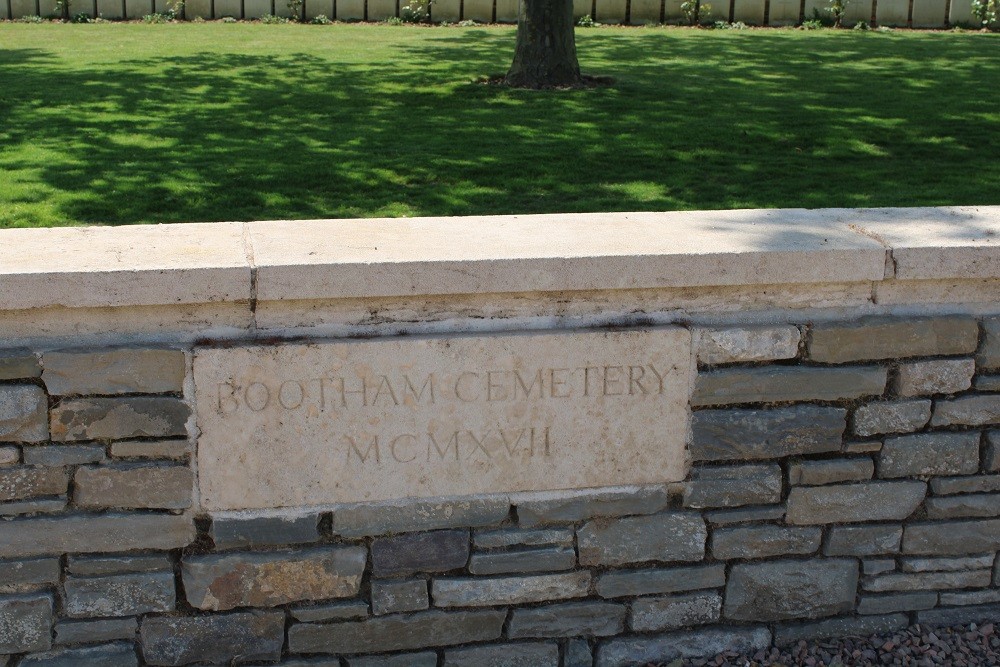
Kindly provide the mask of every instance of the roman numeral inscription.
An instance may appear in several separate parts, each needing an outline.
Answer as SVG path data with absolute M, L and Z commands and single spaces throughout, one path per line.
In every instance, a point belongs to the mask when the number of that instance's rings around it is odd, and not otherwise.
M 198 464 L 202 507 L 209 510 L 261 509 L 409 498 L 581 488 L 676 481 L 684 478 L 687 407 L 692 372 L 690 334 L 683 328 L 669 327 L 648 330 L 503 334 L 264 345 L 196 349 L 194 364 L 198 427 Z

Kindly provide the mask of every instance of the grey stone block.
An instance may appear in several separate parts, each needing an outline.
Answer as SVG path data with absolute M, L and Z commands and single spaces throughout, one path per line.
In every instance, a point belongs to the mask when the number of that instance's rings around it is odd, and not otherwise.
M 610 518 L 631 515 L 644 515 L 659 512 L 669 504 L 669 495 L 665 488 L 642 488 L 637 491 L 579 491 L 567 493 L 560 497 L 532 500 L 524 499 L 517 502 L 516 506 L 519 525 L 523 527 L 532 527 L 549 523 L 571 523 L 598 517 Z
M 693 441 L 689 450 L 694 461 L 753 460 L 782 458 L 787 456 L 839 451 L 846 426 L 846 410 L 841 408 L 800 405 L 784 408 L 761 410 L 699 410 L 692 414 Z
M 907 525 L 904 529 L 902 549 L 904 554 L 925 555 L 955 555 L 978 554 L 1000 550 L 1000 520 L 995 519 L 956 522 L 918 523 Z
M 676 630 L 691 626 L 709 624 L 719 621 L 721 617 L 722 596 L 714 592 L 706 592 L 668 597 L 644 597 L 636 599 L 631 606 L 632 610 L 630 626 L 634 632 L 656 632 Z
M 707 530 L 703 518 L 696 512 L 670 512 L 656 515 L 587 522 L 577 532 L 580 565 L 612 566 L 649 561 L 697 561 L 704 558 Z
M 186 369 L 184 353 L 180 350 L 119 348 L 108 350 L 82 352 L 66 351 L 45 352 L 42 356 L 43 380 L 51 395 L 73 395 L 94 394 L 105 395 L 139 393 L 165 393 L 182 391 Z
M 359 621 L 349 621 L 333 624 L 295 624 L 288 631 L 288 650 L 293 653 L 320 653 L 343 654 L 401 651 L 495 640 L 500 637 L 507 612 L 503 610 L 483 610 L 452 612 L 432 610 L 412 614 L 394 615 Z
M 782 490 L 782 471 L 779 465 L 739 465 L 735 466 L 697 467 L 691 471 L 691 480 L 685 486 L 683 503 L 685 507 L 701 509 L 708 508 L 725 508 L 749 505 L 760 505 L 780 502 Z
M 21 500 L 39 496 L 66 495 L 68 488 L 68 474 L 63 468 L 56 468 L 25 466 L 13 466 L 5 468 L 0 468 L 0 501 Z
M 901 525 L 857 525 L 855 526 L 834 526 L 830 528 L 828 540 L 823 552 L 827 556 L 869 556 L 895 554 L 899 552 L 903 529 Z
M 70 574 L 78 576 L 97 576 L 115 574 L 166 571 L 172 571 L 173 564 L 168 554 L 156 554 L 154 555 L 124 555 L 100 557 L 86 556 L 70 556 L 67 561 L 67 569 Z
M 772 505 L 769 506 L 745 507 L 705 512 L 704 516 L 709 523 L 715 525 L 728 525 L 764 521 L 777 521 L 783 519 L 785 515 L 785 505 Z
M 138 667 L 139 663 L 134 643 L 116 642 L 104 645 L 76 648 L 65 648 L 27 656 L 18 664 L 22 667 Z
M 954 588 L 985 587 L 990 585 L 992 577 L 991 570 L 980 570 L 953 572 L 890 573 L 866 579 L 861 583 L 864 590 L 874 592 L 917 591 L 944 590 Z
M 1000 492 L 1000 475 L 977 475 L 975 476 L 951 477 L 940 477 L 930 480 L 931 489 L 935 495 L 949 495 L 954 494 L 977 493 Z
M 531 608 L 517 608 L 512 611 L 508 635 L 511 639 L 571 637 L 602 637 L 620 634 L 624 629 L 626 610 L 624 605 L 602 602 L 587 601 L 549 605 Z
M 96 509 L 113 507 L 135 509 L 185 509 L 191 506 L 194 481 L 193 471 L 186 466 L 168 465 L 145 465 L 141 466 L 89 466 L 78 468 L 74 476 L 74 503 L 82 508 Z
M 487 549 L 517 547 L 556 546 L 569 547 L 574 545 L 574 531 L 570 529 L 553 529 L 516 529 L 478 530 L 473 532 L 473 544 L 476 549 Z
M 565 651 L 563 667 L 593 667 L 593 654 L 590 646 L 587 640 L 583 639 L 572 639 L 567 643 Z
M 300 607 L 293 607 L 290 611 L 292 617 L 296 620 L 302 622 L 353 620 L 367 618 L 369 614 L 369 608 L 366 602 L 358 600 L 346 602 Z
M 923 428 L 931 418 L 931 400 L 906 400 L 904 401 L 878 402 L 861 406 L 855 410 L 853 417 L 853 430 L 856 435 L 863 437 L 891 433 L 909 433 Z
M 191 413 L 190 407 L 180 399 L 172 397 L 122 397 L 118 398 L 93 398 L 65 399 L 52 409 L 50 417 L 52 440 L 62 442 L 86 440 L 112 440 L 142 437 L 161 437 L 186 436 L 186 422 Z
M 47 514 L 58 513 L 64 511 L 68 502 L 64 499 L 45 499 L 13 502 L 9 503 L 0 503 L 0 516 L 11 516 L 24 515 Z
M 732 567 L 726 588 L 724 616 L 729 619 L 751 621 L 773 621 L 816 618 L 850 612 L 853 608 L 859 575 L 858 563 L 854 560 L 826 559 L 805 561 L 784 560 L 752 564 L 737 564 Z
M 523 604 L 578 598 L 588 596 L 592 575 L 588 570 L 566 573 L 487 578 L 458 578 L 436 579 L 432 581 L 432 597 L 436 607 L 468 607 Z
M 148 573 L 122 574 L 104 577 L 82 578 L 70 577 L 64 582 L 66 614 L 71 617 L 113 617 L 132 616 L 146 613 L 173 611 L 176 602 L 173 572 L 152 572 Z
M 428 582 L 422 579 L 414 579 L 412 580 L 372 580 L 371 585 L 372 613 L 378 616 L 393 613 L 417 611 L 427 609 L 429 605 Z
M 890 558 L 867 558 L 862 560 L 862 571 L 865 576 L 870 576 L 895 570 L 896 564 L 895 560 Z
M 60 563 L 58 558 L 46 558 L 23 561 L 0 562 L 0 589 L 15 589 L 21 587 L 36 587 L 58 583 L 60 576 Z
M 985 433 L 986 445 L 983 454 L 983 464 L 986 470 L 990 472 L 995 472 L 1000 471 L 1000 430 L 992 430 Z M 997 390 L 1000 391 L 1000 386 Z
M 53 599 L 51 595 L 24 595 L 20 596 L 0 597 L 0 654 L 9 654 L 42 651 L 51 649 L 51 632 L 53 621 Z
M 1000 318 L 991 318 L 983 321 L 983 344 L 977 355 L 976 360 L 977 364 L 980 369 L 1000 369 Z
M 973 318 L 960 316 L 905 319 L 867 318 L 853 322 L 837 322 L 814 324 L 807 338 L 808 358 L 823 363 L 837 363 L 928 356 L 948 356 L 973 353 L 977 347 L 979 334 L 977 322 Z
M 756 361 L 765 361 L 794 358 L 798 353 L 798 347 L 801 335 L 797 327 L 789 325 L 776 325 L 772 326 L 739 327 L 720 329 L 700 329 L 695 332 L 696 350 L 698 363 L 708 365 Z
M 881 450 L 883 442 L 879 441 L 865 441 L 861 442 L 848 442 L 843 445 L 843 450 L 845 454 L 852 454 L 875 453 Z
M 277 661 L 281 656 L 284 637 L 285 616 L 283 612 L 263 612 L 256 611 L 200 616 L 147 616 L 143 618 L 140 627 L 142 654 L 147 664 L 159 667 L 176 667 L 197 662 L 228 665 L 233 663 L 256 660 Z
M 795 401 L 832 401 L 854 399 L 866 396 L 877 396 L 884 393 L 887 380 L 887 370 L 878 366 L 825 368 L 806 366 L 764 366 L 751 368 L 734 368 L 698 373 L 690 405 L 695 407 L 753 403 L 769 403 Z
M 784 626 L 779 626 L 775 631 L 775 644 L 780 646 L 792 644 L 802 640 L 811 640 L 835 637 L 865 637 L 875 634 L 883 634 L 902 629 L 909 625 L 908 615 L 903 614 L 892 614 L 883 616 L 864 616 L 830 619 L 822 621 Z
M 515 573 L 522 573 L 571 570 L 576 566 L 576 552 L 573 548 L 558 547 L 554 548 L 531 549 L 503 552 L 477 553 L 472 556 L 469 567 L 470 574 L 483 575 Z
M 858 613 L 864 615 L 878 615 L 929 609 L 937 605 L 938 594 L 934 592 L 908 592 L 883 595 L 861 595 L 858 607 Z
M 908 397 L 938 394 L 951 394 L 966 390 L 970 387 L 975 369 L 975 360 L 970 358 L 964 359 L 927 360 L 900 363 L 893 387 L 894 392 L 901 397 Z
M 867 457 L 794 462 L 789 465 L 789 483 L 793 485 L 811 486 L 822 485 L 844 482 L 865 481 L 870 480 L 874 474 L 874 464 L 871 458 Z
M 789 494 L 786 519 L 788 523 L 801 525 L 835 523 L 877 521 L 897 521 L 909 517 L 918 507 L 926 495 L 926 483 L 914 481 L 877 482 L 810 487 L 794 487 Z
M 173 440 L 141 441 L 126 441 L 112 442 L 110 450 L 112 457 L 122 459 L 155 459 L 182 460 L 188 457 L 192 452 L 191 442 L 185 439 L 171 439 Z
M 977 426 L 993 424 L 1000 424 L 1000 395 L 994 394 L 978 394 L 947 400 L 936 400 L 934 406 L 934 412 L 931 422 L 931 426 L 950 426 L 954 425 Z
M 925 504 L 927 519 L 947 519 L 969 517 L 991 517 L 1000 516 L 1000 494 L 974 494 L 970 495 L 962 495 L 939 498 L 928 498 Z
M 0 466 L 9 466 L 16 465 L 21 462 L 21 448 L 13 445 L 4 445 L 0 447 Z
M 106 458 L 104 446 L 96 445 L 57 445 L 53 446 L 36 446 L 24 448 L 24 463 L 30 465 L 47 466 L 56 467 L 78 465 L 103 462 Z
M 270 607 L 303 600 L 315 600 L 355 596 L 359 591 L 367 559 L 366 550 L 362 547 L 344 546 L 282 552 L 242 553 L 185 557 L 182 562 L 182 577 L 187 600 L 193 607 L 205 610 L 222 611 L 240 607 Z
M 510 510 L 509 502 L 505 499 L 472 499 L 455 501 L 402 501 L 395 503 L 361 504 L 342 507 L 333 512 L 333 533 L 345 537 L 359 537 L 433 530 L 445 528 L 478 527 L 499 523 L 508 517 Z
M 99 515 L 25 519 L 0 523 L 0 558 L 18 558 L 67 553 L 86 553 L 117 552 L 133 550 L 163 550 L 183 547 L 193 542 L 196 533 L 191 517 L 153 514 L 106 514 Z
M 942 592 L 940 595 L 940 606 L 954 606 L 975 605 L 1000 603 L 1000 590 L 994 589 L 986 589 L 984 590 L 953 592 Z
M 559 648 L 556 643 L 538 643 L 506 644 L 491 646 L 480 646 L 446 650 L 443 663 L 444 667 L 559 667 Z
M 879 476 L 885 478 L 896 478 L 913 476 L 974 474 L 979 469 L 979 457 L 980 433 L 927 433 L 887 438 L 877 460 Z
M 34 385 L 0 385 L 0 442 L 24 442 L 28 443 L 43 442 L 49 439 L 48 406 L 46 394 L 41 388 Z
M 902 558 L 901 563 L 901 571 L 906 572 L 936 572 L 978 570 L 992 567 L 995 559 L 992 553 L 979 556 L 944 558 Z
M 380 577 L 390 577 L 407 576 L 420 572 L 444 572 L 465 567 L 469 559 L 469 530 L 445 530 L 425 533 L 416 533 L 375 539 L 372 544 L 373 575 Z
M 60 645 L 75 644 L 98 643 L 119 640 L 134 640 L 138 630 L 138 624 L 136 618 L 113 618 L 109 619 L 66 621 L 59 621 L 55 627 L 56 643 Z
M 815 527 L 789 527 L 768 525 L 716 529 L 713 533 L 711 541 L 711 551 L 714 558 L 720 560 L 770 558 L 774 556 L 799 554 L 803 555 L 815 553 L 819 549 L 822 537 L 822 529 Z
M 604 598 L 631 597 L 631 596 L 683 592 L 702 589 L 719 588 L 725 586 L 726 580 L 725 566 L 721 564 L 658 569 L 648 568 L 605 572 L 598 576 L 596 587 L 598 595 Z
M 0 352 L 0 380 L 13 380 L 40 377 L 41 369 L 36 355 L 28 349 L 9 349 Z
M 221 550 L 262 546 L 302 544 L 317 542 L 319 538 L 318 526 L 321 515 L 316 513 L 294 516 L 270 516 L 246 518 L 213 516 L 209 533 L 216 548 Z
M 981 375 L 975 378 L 974 388 L 978 391 L 987 392 L 1000 392 L 1000 375 L 993 375 L 987 376 Z
M 347 667 L 437 667 L 438 661 L 437 652 L 420 652 L 386 656 L 366 656 L 347 659 Z M 330 667 L 335 667 L 332 661 Z M 335 666 L 339 667 L 339 661 Z
M 703 629 L 640 637 L 629 637 L 613 639 L 599 646 L 596 659 L 596 667 L 627 667 L 670 661 L 680 658 L 695 658 L 711 656 L 728 651 L 748 655 L 771 645 L 771 633 L 766 627 L 714 627 Z
M 980 623 L 991 622 L 995 623 L 1000 621 L 1000 605 L 990 604 L 986 605 L 974 605 L 945 609 L 934 609 L 917 612 L 917 623 L 935 626 L 945 626 L 966 625 L 973 622 Z

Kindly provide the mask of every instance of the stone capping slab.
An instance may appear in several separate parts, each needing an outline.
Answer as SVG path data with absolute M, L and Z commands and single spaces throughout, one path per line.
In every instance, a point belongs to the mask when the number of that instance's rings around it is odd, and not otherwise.
M 219 303 L 239 304 L 250 312 L 255 301 L 330 299 L 594 290 L 875 282 L 886 280 L 1000 279 L 1000 206 L 898 209 L 803 209 L 638 213 L 614 213 L 431 218 L 248 222 L 0 230 L 0 310 L 24 310 L 55 307 L 124 307 Z

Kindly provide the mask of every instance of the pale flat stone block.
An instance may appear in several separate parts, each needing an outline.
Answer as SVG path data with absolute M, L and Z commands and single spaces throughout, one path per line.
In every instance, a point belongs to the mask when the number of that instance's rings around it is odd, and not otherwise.
M 107 19 L 122 19 L 124 15 L 123 0 L 97 0 L 98 16 Z
M 1000 273 L 1000 211 L 993 207 L 937 207 L 893 209 L 871 209 L 859 211 L 854 223 L 866 233 L 874 235 L 892 248 L 892 256 L 895 266 L 895 277 L 899 280 L 929 280 L 955 278 L 966 280 L 974 278 L 996 278 Z M 970 4 L 957 0 L 952 3 L 954 9 Z
M 798 23 L 800 14 L 800 4 L 799 0 L 772 0 L 768 17 L 768 25 L 794 25 Z
M 682 328 L 664 328 L 644 331 L 389 339 L 318 344 L 197 350 L 194 367 L 200 429 L 198 455 L 202 507 L 215 510 L 249 509 L 398 499 L 661 483 L 684 479 L 687 402 L 691 372 L 690 333 Z
M 944 27 L 948 14 L 948 1 L 936 0 L 914 0 L 912 10 L 912 27 L 917 28 L 937 28 Z
M 518 0 L 496 0 L 495 6 L 496 12 L 496 22 L 501 23 L 515 23 L 518 21 L 519 9 L 519 4 Z
M 951 0 L 949 11 L 949 20 L 951 25 L 974 25 L 975 21 L 971 11 L 971 3 L 960 0 Z
M 909 4 L 910 0 L 878 0 L 876 17 L 878 25 L 883 26 L 904 27 L 907 25 L 909 16 Z
M 929 360 L 901 363 L 896 377 L 893 383 L 894 390 L 899 396 L 908 397 L 923 395 L 956 393 L 968 389 L 971 385 L 975 367 L 975 359 Z
M 257 269 L 258 300 L 399 296 L 418 294 L 461 294 L 727 285 L 851 282 L 881 280 L 885 272 L 885 247 L 845 226 L 845 210 L 814 211 L 790 210 L 604 214 L 583 214 L 358 220 L 346 226 L 342 221 L 248 222 Z M 598 8 L 598 21 L 614 13 Z M 469 227 L 478 230 L 474 238 L 466 234 Z M 317 248 L 314 238 L 327 240 Z
M 20 461 L 20 448 L 13 446 L 0 446 L 0 466 L 10 466 L 18 464 Z
M 34 0 L 10 0 L 10 5 L 12 12 L 12 18 L 21 18 L 27 16 L 38 15 L 38 3 Z
M 184 352 L 180 350 L 119 348 L 94 352 L 51 352 L 43 354 L 42 363 L 44 368 L 42 379 L 50 395 L 89 394 L 160 393 L 182 392 L 186 369 Z
M 153 0 L 125 0 L 125 14 L 127 19 L 138 19 L 145 15 L 154 13 L 155 9 Z
M 211 19 L 211 0 L 186 0 L 184 8 L 185 16 L 188 20 L 196 18 Z
M 630 22 L 637 25 L 650 23 L 655 24 L 660 23 L 661 8 L 662 4 L 661 0 L 632 0 L 630 6 Z
M 464 0 L 463 20 L 472 20 L 484 23 L 492 22 L 493 18 L 493 0 Z
M 974 280 L 945 279 L 941 280 L 918 280 L 906 281 L 888 280 L 883 283 L 874 283 L 875 302 L 883 306 L 916 305 L 923 307 L 934 304 L 964 303 L 969 304 L 989 304 L 995 302 L 996 295 L 1000 289 L 1000 281 L 988 279 Z
M 626 9 L 626 4 L 625 0 L 597 0 L 596 7 L 596 20 L 601 23 L 606 23 L 610 24 L 617 23 L 622 23 L 625 21 Z
M 700 329 L 693 332 L 693 337 L 697 342 L 697 357 L 699 363 L 710 365 L 739 362 L 763 361 L 794 358 L 797 354 L 801 334 L 795 326 L 769 326 L 720 329 Z
M 752 25 L 762 25 L 764 21 L 765 8 L 765 4 L 764 0 L 736 0 L 734 10 L 734 20 L 743 22 Z

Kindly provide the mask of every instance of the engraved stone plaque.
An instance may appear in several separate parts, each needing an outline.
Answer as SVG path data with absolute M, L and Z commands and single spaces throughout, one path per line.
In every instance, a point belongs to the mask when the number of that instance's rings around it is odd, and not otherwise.
M 198 420 L 198 467 L 202 508 L 210 510 L 263 509 L 410 498 L 571 489 L 678 481 L 684 478 L 692 363 L 690 332 L 677 326 L 646 330 L 553 332 L 359 340 L 196 349 L 194 364 Z

